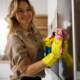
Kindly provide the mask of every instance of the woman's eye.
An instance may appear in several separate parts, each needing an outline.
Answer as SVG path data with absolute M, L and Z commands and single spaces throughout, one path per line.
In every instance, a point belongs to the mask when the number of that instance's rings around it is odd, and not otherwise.
M 23 13 L 32 11 L 32 9 L 28 9 L 24 10 L 21 9 L 16 11 L 19 13 Z
M 22 10 L 17 10 L 17 12 L 21 13 L 25 12 Z

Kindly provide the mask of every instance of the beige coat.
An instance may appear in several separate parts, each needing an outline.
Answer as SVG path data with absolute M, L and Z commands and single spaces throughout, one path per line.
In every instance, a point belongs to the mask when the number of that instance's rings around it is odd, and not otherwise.
M 43 47 L 43 41 L 40 34 L 36 28 L 32 28 L 31 32 L 25 32 L 24 30 L 24 32 L 19 28 L 17 28 L 15 33 L 11 34 L 10 35 L 8 39 L 8 40 L 5 52 L 7 53 L 5 54 L 7 54 L 10 61 L 11 70 L 15 73 L 17 73 L 17 75 L 21 75 L 24 74 L 25 71 L 27 67 L 25 66 L 28 65 L 29 65 L 29 61 L 30 59 L 32 63 L 33 63 L 41 59 L 42 59 L 43 55 L 44 55 L 43 50 L 44 52 Z

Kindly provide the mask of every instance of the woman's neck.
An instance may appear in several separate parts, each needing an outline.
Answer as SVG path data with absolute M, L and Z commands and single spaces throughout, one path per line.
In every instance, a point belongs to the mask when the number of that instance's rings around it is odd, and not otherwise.
M 21 24 L 20 25 L 20 26 L 23 31 L 27 31 L 27 32 L 31 31 L 32 23 L 28 24 L 25 25 Z

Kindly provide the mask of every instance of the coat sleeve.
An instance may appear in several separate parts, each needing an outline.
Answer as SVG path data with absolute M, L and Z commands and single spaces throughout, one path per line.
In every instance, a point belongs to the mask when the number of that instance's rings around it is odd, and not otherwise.
M 20 73 L 24 73 L 29 65 L 32 63 L 30 58 L 28 54 L 29 52 L 27 48 L 26 48 L 24 43 L 20 40 L 18 36 L 11 36 L 10 40 L 12 48 L 12 59 L 11 63 L 13 63 L 12 66 L 12 70 L 15 71 L 20 71 Z

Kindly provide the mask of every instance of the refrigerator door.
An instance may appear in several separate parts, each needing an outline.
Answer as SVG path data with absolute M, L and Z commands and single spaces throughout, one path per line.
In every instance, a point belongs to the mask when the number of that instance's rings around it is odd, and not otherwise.
M 74 33 L 73 37 L 75 37 L 73 39 L 73 43 L 75 44 L 74 47 L 74 51 L 73 49 L 74 53 L 74 80 L 80 80 L 80 41 L 79 43 L 80 39 L 80 0 L 72 0 L 73 6 L 72 5 L 73 11 L 72 15 L 73 14 L 72 18 L 73 16 L 73 35 Z M 74 42 L 74 40 L 75 40 L 75 41 Z

